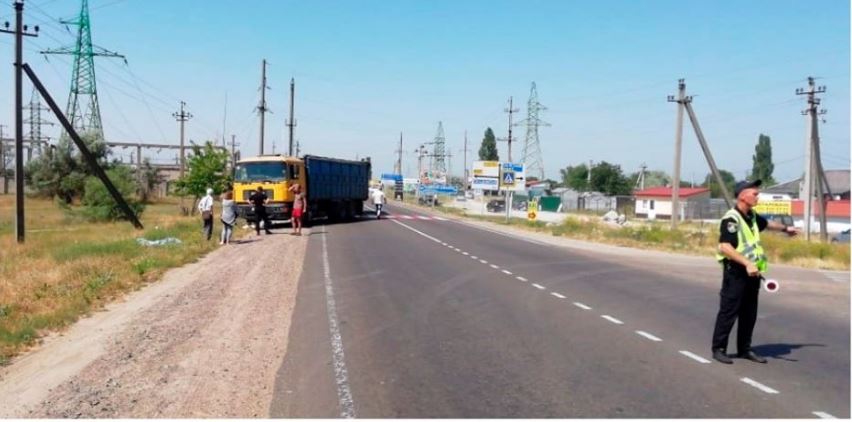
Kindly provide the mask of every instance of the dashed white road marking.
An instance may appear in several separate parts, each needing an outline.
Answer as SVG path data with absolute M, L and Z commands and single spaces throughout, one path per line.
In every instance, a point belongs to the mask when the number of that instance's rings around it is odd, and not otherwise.
M 543 290 L 547 288 L 543 286 L 535 283 L 533 283 L 532 286 L 533 286 L 541 290 Z
M 582 303 L 577 302 L 573 302 L 573 305 L 585 310 L 591 310 L 592 308 Z
M 550 294 L 556 297 L 561 299 L 565 299 L 566 298 L 565 296 L 555 292 L 551 292 Z
M 464 255 L 467 256 L 470 254 L 467 252 L 460 252 Z
M 478 257 L 474 255 L 469 256 L 472 258 L 470 259 L 478 259 Z
M 513 273 L 510 271 L 504 269 L 503 271 L 502 269 L 502 272 L 508 275 L 512 275 Z
M 663 340 L 651 334 L 644 331 L 638 330 L 634 331 L 639 335 L 653 341 L 658 342 L 662 341 Z
M 528 279 L 525 278 L 520 276 L 517 276 L 516 279 L 518 279 L 520 281 L 524 282 L 528 282 Z
M 601 315 L 602 318 L 607 320 L 615 324 L 621 325 L 623 322 L 609 315 Z
M 766 393 L 771 394 L 779 394 L 779 391 L 778 391 L 747 377 L 744 377 L 739 380 L 745 383 L 754 387 Z
M 700 356 L 689 351 L 684 350 L 680 350 L 679 353 L 701 363 L 707 364 L 711 363 L 711 361 Z
M 819 411 L 815 411 L 811 413 L 813 414 L 820 418 L 825 419 L 836 419 L 836 417 L 832 415 L 825 412 Z
M 447 246 L 447 243 L 446 242 L 442 242 L 440 243 L 444 246 Z
M 500 267 L 494 264 L 491 264 L 490 267 L 494 269 L 498 269 Z
M 483 264 L 488 264 L 488 261 L 483 259 L 478 260 Z
M 460 248 L 454 247 L 456 248 L 452 248 L 456 251 L 459 252 L 461 252 Z

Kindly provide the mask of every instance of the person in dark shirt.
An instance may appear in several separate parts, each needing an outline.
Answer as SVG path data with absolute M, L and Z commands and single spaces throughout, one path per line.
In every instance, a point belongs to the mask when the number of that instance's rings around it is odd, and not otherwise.
M 761 272 L 766 270 L 766 257 L 760 242 L 760 232 L 768 228 L 784 232 L 792 236 L 798 233 L 797 229 L 775 221 L 768 221 L 753 211 L 753 207 L 757 205 L 761 180 L 756 180 L 751 182 L 741 181 L 735 185 L 736 206 L 725 214 L 720 223 L 719 251 L 716 258 L 723 265 L 723 280 L 720 295 L 720 305 L 716 320 L 712 342 L 712 355 L 715 360 L 727 364 L 733 363 L 726 351 L 730 333 L 734 324 L 738 320 L 737 345 L 738 357 L 765 364 L 767 360 L 750 349 L 754 326 L 756 321 Z
M 263 222 L 264 228 L 266 234 L 272 234 L 269 228 L 270 226 L 270 222 L 266 213 L 265 206 L 268 201 L 268 197 L 261 186 L 258 186 L 256 192 L 249 197 L 249 200 L 253 205 L 255 216 L 255 226 L 257 235 L 260 236 L 260 229 L 261 221 Z

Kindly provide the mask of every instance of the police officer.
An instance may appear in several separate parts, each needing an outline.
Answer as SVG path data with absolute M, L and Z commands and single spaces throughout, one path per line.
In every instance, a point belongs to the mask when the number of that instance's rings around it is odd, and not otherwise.
M 255 226 L 258 237 L 260 234 L 260 230 L 261 222 L 263 222 L 264 228 L 266 234 L 274 234 L 269 230 L 270 222 L 265 207 L 268 202 L 268 197 L 265 193 L 263 187 L 258 186 L 256 191 L 250 196 L 249 201 L 253 205 L 255 216 Z
M 737 344 L 737 356 L 759 363 L 767 363 L 766 359 L 751 350 L 752 331 L 756 322 L 761 273 L 767 272 L 767 259 L 760 241 L 760 232 L 767 228 L 783 232 L 791 236 L 796 235 L 799 231 L 794 227 L 773 221 L 769 221 L 752 211 L 758 201 L 758 196 L 761 179 L 751 181 L 740 181 L 735 186 L 736 205 L 724 215 L 721 221 L 718 252 L 716 257 L 723 267 L 723 278 L 720 296 L 720 307 L 716 320 L 712 343 L 712 357 L 722 363 L 729 364 L 734 363 L 726 352 L 729 336 L 735 321 L 738 321 Z

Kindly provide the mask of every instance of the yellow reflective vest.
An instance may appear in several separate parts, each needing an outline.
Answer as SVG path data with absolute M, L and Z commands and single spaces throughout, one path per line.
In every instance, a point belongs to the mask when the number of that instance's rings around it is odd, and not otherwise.
M 746 225 L 745 221 L 740 213 L 735 209 L 731 209 L 726 212 L 722 219 L 733 218 L 736 222 L 736 229 L 738 237 L 738 243 L 736 251 L 755 263 L 759 271 L 766 272 L 768 267 L 767 262 L 767 258 L 760 242 L 760 234 L 757 222 L 757 215 L 753 218 L 751 226 Z M 726 257 L 720 251 L 716 253 L 716 260 L 721 263 Z M 725 228 L 731 230 L 734 228 Z

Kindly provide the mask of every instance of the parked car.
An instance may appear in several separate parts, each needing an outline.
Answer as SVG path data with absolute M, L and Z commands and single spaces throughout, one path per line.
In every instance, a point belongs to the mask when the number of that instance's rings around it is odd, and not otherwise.
M 501 199 L 495 199 L 490 201 L 486 205 L 486 210 L 490 212 L 498 212 L 505 211 L 506 207 L 505 200 Z
M 846 229 L 832 237 L 831 240 L 832 243 L 850 243 L 850 229 Z
M 430 206 L 435 205 L 439 205 L 439 203 L 437 195 L 431 194 L 422 194 L 418 199 L 418 203 L 421 205 L 428 205 Z

